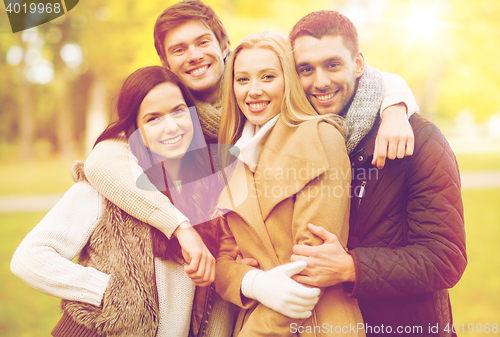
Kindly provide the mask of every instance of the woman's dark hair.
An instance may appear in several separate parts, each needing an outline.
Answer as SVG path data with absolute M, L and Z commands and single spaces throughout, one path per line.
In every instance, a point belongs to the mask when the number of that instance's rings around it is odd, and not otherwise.
M 140 165 L 151 183 L 171 200 L 175 199 L 182 202 L 174 204 L 180 212 L 188 216 L 192 224 L 199 224 L 194 227 L 215 257 L 217 249 L 217 232 L 218 224 L 217 220 L 208 221 L 201 223 L 196 220 L 203 218 L 201 213 L 211 212 L 196 187 L 196 177 L 201 172 L 205 171 L 210 165 L 210 160 L 197 149 L 206 147 L 204 137 L 199 124 L 193 97 L 189 91 L 172 72 L 160 66 L 149 66 L 137 70 L 126 79 L 119 93 L 116 106 L 118 120 L 112 121 L 97 139 L 94 146 L 105 140 L 127 137 L 132 152 L 137 158 Z M 187 153 L 192 153 L 184 157 L 181 166 L 182 181 L 195 181 L 195 183 L 186 188 L 180 194 L 175 188 L 170 190 L 167 186 L 174 186 L 163 167 L 162 163 L 158 162 L 143 142 L 137 123 L 137 116 L 141 105 L 144 99 L 151 90 L 162 83 L 171 83 L 179 87 L 190 112 L 194 130 L 193 139 Z M 166 260 L 171 259 L 179 263 L 183 261 L 180 245 L 174 236 L 169 241 L 162 232 L 151 226 L 154 255 Z M 192 219 L 189 215 L 193 215 L 197 219 Z M 211 204 L 210 209 L 215 205 Z
M 188 89 L 179 81 L 175 74 L 160 66 L 149 66 L 137 70 L 130 75 L 123 84 L 119 94 L 116 106 L 116 110 L 118 119 L 108 125 L 108 126 L 97 139 L 94 146 L 104 140 L 118 138 L 123 132 L 127 138 L 131 136 L 133 132 L 138 129 L 136 121 L 140 106 L 148 93 L 154 88 L 160 84 L 165 83 L 172 83 L 179 87 L 188 107 L 195 107 L 194 100 Z

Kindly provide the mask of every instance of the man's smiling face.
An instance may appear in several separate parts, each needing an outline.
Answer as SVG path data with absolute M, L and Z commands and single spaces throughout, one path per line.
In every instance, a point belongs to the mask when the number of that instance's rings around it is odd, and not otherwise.
M 166 54 L 167 68 L 177 75 L 180 79 L 194 94 L 199 99 L 203 100 L 211 96 L 219 90 L 219 84 L 224 71 L 224 59 L 227 53 L 227 45 L 222 51 L 213 32 L 202 22 L 198 20 L 190 20 L 169 31 L 166 35 L 164 41 L 164 46 Z
M 296 38 L 294 45 L 294 54 L 296 65 L 296 69 L 298 74 L 303 88 L 310 102 L 319 114 L 338 114 L 343 115 L 351 100 L 354 95 L 356 87 L 356 80 L 362 75 L 364 68 L 364 60 L 361 51 L 353 57 L 350 51 L 345 45 L 341 36 L 324 35 L 319 39 L 309 35 L 303 35 Z

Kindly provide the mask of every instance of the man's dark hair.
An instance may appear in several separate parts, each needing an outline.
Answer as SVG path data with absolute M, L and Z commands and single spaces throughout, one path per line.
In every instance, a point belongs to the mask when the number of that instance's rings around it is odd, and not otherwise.
M 198 20 L 213 32 L 222 51 L 228 43 L 229 45 L 229 39 L 226 30 L 217 15 L 211 7 L 199 0 L 185 0 L 168 7 L 157 19 L 154 29 L 154 41 L 156 50 L 160 58 L 164 65 L 168 65 L 166 58 L 166 52 L 164 46 L 165 37 L 168 31 L 190 20 Z
M 349 50 L 353 58 L 359 53 L 359 46 L 357 30 L 353 24 L 348 18 L 336 11 L 326 10 L 321 10 L 319 11 L 312 12 L 300 19 L 294 26 L 289 35 L 289 38 L 293 48 L 295 47 L 295 40 L 299 37 L 305 35 L 311 36 L 320 39 L 325 35 L 340 36 L 342 37 L 345 45 Z

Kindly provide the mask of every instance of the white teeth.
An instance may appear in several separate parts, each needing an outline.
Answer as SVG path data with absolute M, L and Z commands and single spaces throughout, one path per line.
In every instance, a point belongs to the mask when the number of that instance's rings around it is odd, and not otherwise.
M 192 71 L 191 72 L 192 75 L 197 76 L 199 75 L 208 69 L 208 65 L 205 65 L 205 66 L 198 68 Z
M 259 109 L 269 104 L 268 102 L 261 102 L 263 103 L 249 104 L 249 106 L 253 109 Z
M 334 93 L 332 93 L 328 95 L 324 95 L 322 96 L 316 95 L 316 97 L 320 100 L 327 100 L 333 97 L 334 95 Z
M 179 142 L 182 137 L 182 135 L 177 136 L 176 138 L 162 141 L 160 141 L 160 143 L 165 144 L 173 144 Z

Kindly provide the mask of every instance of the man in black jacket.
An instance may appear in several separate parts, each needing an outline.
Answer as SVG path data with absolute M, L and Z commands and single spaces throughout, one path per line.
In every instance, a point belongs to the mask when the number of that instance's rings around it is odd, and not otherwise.
M 309 225 L 310 230 L 325 241 L 322 246 L 295 246 L 292 261 L 307 260 L 307 267 L 301 274 L 293 277 L 298 282 L 319 287 L 332 286 L 342 282 L 346 292 L 358 300 L 365 324 L 358 327 L 369 336 L 407 335 L 414 336 L 453 336 L 451 307 L 447 289 L 453 287 L 459 280 L 467 264 L 463 213 L 458 166 L 454 155 L 444 136 L 434 124 L 417 114 L 410 116 L 410 123 L 414 131 L 415 145 L 413 156 L 403 158 L 405 147 L 396 149 L 398 159 L 387 162 L 384 168 L 379 170 L 371 165 L 379 122 L 376 112 L 380 94 L 376 70 L 367 66 L 358 45 L 356 29 L 348 19 L 337 12 L 320 11 L 308 14 L 297 23 L 290 34 L 298 73 L 309 100 L 320 114 L 333 113 L 342 115 L 354 127 L 347 131 L 346 142 L 352 165 L 351 211 L 348 250 L 340 245 L 336 236 L 319 227 Z

